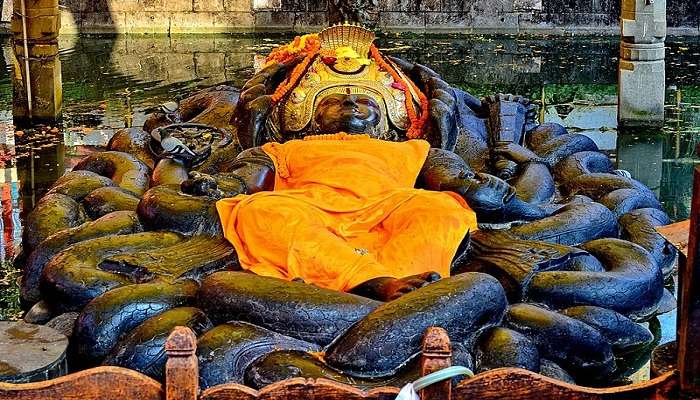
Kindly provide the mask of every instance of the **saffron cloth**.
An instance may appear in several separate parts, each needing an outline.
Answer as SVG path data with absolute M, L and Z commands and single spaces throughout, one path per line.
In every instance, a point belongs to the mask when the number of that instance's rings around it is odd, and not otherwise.
M 424 139 L 395 142 L 373 139 L 366 135 L 341 134 L 313 136 L 284 143 L 268 143 L 262 148 L 273 160 L 276 170 L 274 190 L 219 200 L 216 205 L 226 237 L 235 247 L 242 267 L 256 274 L 290 280 L 301 277 L 306 283 L 345 292 L 364 282 L 379 277 L 404 277 L 432 271 L 449 276 L 450 266 L 459 245 L 469 231 L 477 230 L 476 215 L 456 193 L 428 191 L 414 188 L 419 173 L 426 159 L 430 146 Z

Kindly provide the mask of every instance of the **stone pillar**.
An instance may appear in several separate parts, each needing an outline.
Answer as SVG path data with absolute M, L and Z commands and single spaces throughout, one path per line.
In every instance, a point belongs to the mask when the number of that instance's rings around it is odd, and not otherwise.
M 622 0 L 621 31 L 621 54 L 619 68 L 619 109 L 618 115 L 620 126 L 659 126 L 663 124 L 664 116 L 665 84 L 665 52 L 664 45 L 666 34 L 666 0 Z
M 62 82 L 60 61 L 58 57 L 58 37 L 60 25 L 60 17 L 58 5 L 58 0 L 13 0 L 13 7 L 14 11 L 12 19 L 13 47 L 17 62 L 14 66 L 15 70 L 13 81 L 13 115 L 16 126 L 32 122 L 53 123 L 60 117 L 62 102 Z M 25 50 L 25 34 L 28 42 Z

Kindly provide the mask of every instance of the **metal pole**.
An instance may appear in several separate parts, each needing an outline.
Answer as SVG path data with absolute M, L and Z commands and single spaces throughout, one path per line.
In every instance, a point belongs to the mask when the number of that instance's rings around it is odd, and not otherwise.
M 26 11 L 25 0 L 20 0 L 23 36 L 24 58 L 25 69 L 26 79 L 26 91 L 27 95 L 28 115 L 29 119 L 32 119 L 32 94 L 30 74 L 30 63 L 29 58 L 28 37 L 27 30 Z

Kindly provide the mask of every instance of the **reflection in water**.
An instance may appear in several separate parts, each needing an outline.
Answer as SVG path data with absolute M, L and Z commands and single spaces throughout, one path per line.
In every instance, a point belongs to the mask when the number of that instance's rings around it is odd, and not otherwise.
M 380 38 L 379 45 L 386 53 L 429 65 L 444 76 L 445 80 L 480 96 L 501 92 L 519 93 L 536 100 L 542 107 L 542 120 L 561 122 L 572 131 L 586 134 L 617 159 L 618 167 L 628 170 L 657 193 L 669 214 L 675 220 L 688 219 L 693 169 L 699 160 L 695 152 L 700 132 L 700 90 L 697 66 L 700 62 L 700 38 L 669 38 L 667 43 L 668 87 L 667 123 L 663 130 L 618 132 L 616 118 L 616 73 L 619 41 L 615 37 L 529 38 L 507 36 L 431 37 L 407 38 L 393 35 Z M 115 129 L 142 125 L 147 114 L 158 105 L 186 95 L 196 89 L 224 83 L 240 87 L 252 73 L 253 55 L 267 53 L 276 45 L 289 41 L 289 36 L 193 36 L 61 37 L 64 90 L 64 124 L 59 130 L 46 127 L 35 132 L 15 133 L 11 125 L 10 46 L 8 38 L 0 38 L 6 66 L 0 76 L 0 183 L 2 187 L 2 218 L 3 232 L 0 256 L 7 261 L 17 254 L 21 239 L 21 214 L 26 213 L 55 180 L 85 155 L 105 145 Z M 661 317 L 663 343 L 675 336 L 675 313 Z
M 622 133 L 618 141 L 616 114 L 616 71 L 618 43 L 615 37 L 560 38 L 524 38 L 509 36 L 429 37 L 409 38 L 387 35 L 378 43 L 387 53 L 430 65 L 444 76 L 446 80 L 479 96 L 500 92 L 510 92 L 526 95 L 541 103 L 543 120 L 561 122 L 573 131 L 589 135 L 604 149 L 617 156 L 619 167 L 630 170 L 646 184 L 656 190 L 673 219 L 683 219 L 688 217 L 691 172 L 696 159 L 694 150 L 700 125 L 700 87 L 695 83 L 700 54 L 700 40 L 696 38 L 671 38 L 668 43 L 669 86 L 667 126 L 663 131 Z M 17 144 L 16 164 L 7 152 L 3 153 L 10 163 L 18 168 L 23 198 L 28 209 L 47 186 L 70 165 L 64 165 L 63 158 L 74 159 L 84 152 L 83 146 L 103 146 L 116 128 L 142 125 L 146 115 L 157 105 L 185 95 L 198 88 L 224 83 L 240 86 L 251 73 L 253 55 L 266 53 L 275 46 L 288 40 L 286 36 L 124 36 L 61 38 L 65 105 L 63 130 L 48 140 L 40 134 Z M 11 120 L 10 63 L 6 62 L 5 74 L 0 75 L 0 121 L 5 127 L 2 131 L 9 140 L 12 133 L 7 125 Z M 1 45 L 7 61 L 11 49 L 7 38 Z M 54 143 L 65 143 L 56 148 L 60 155 L 48 150 Z M 30 150 L 34 152 L 35 162 L 28 162 Z M 35 168 L 32 176 L 28 171 L 33 164 Z

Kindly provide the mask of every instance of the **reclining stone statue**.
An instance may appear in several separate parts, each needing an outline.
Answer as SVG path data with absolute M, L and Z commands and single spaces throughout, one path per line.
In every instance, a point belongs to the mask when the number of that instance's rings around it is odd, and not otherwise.
M 425 66 L 382 56 L 369 29 L 345 24 L 295 39 L 260 61 L 255 74 L 238 93 L 229 87 L 211 88 L 182 101 L 179 109 L 156 113 L 145 123 L 149 132 L 134 129 L 117 132 L 105 152 L 90 155 L 56 183 L 28 217 L 22 295 L 27 306 L 45 299 L 54 313 L 79 312 L 71 340 L 76 363 L 122 365 L 162 379 L 165 356 L 161 345 L 174 325 L 190 326 L 197 333 L 202 388 L 232 381 L 258 387 L 291 377 L 324 377 L 366 388 L 414 379 L 422 334 L 430 325 L 446 328 L 454 346 L 454 362 L 481 371 L 501 367 L 520 367 L 568 381 L 591 384 L 609 381 L 617 374 L 616 357 L 651 346 L 655 337 L 639 323 L 671 309 L 674 300 L 663 284 L 675 265 L 675 250 L 653 228 L 670 222 L 651 191 L 614 166 L 589 138 L 554 124 L 537 124 L 535 106 L 525 98 L 501 94 L 480 100 L 450 85 Z

